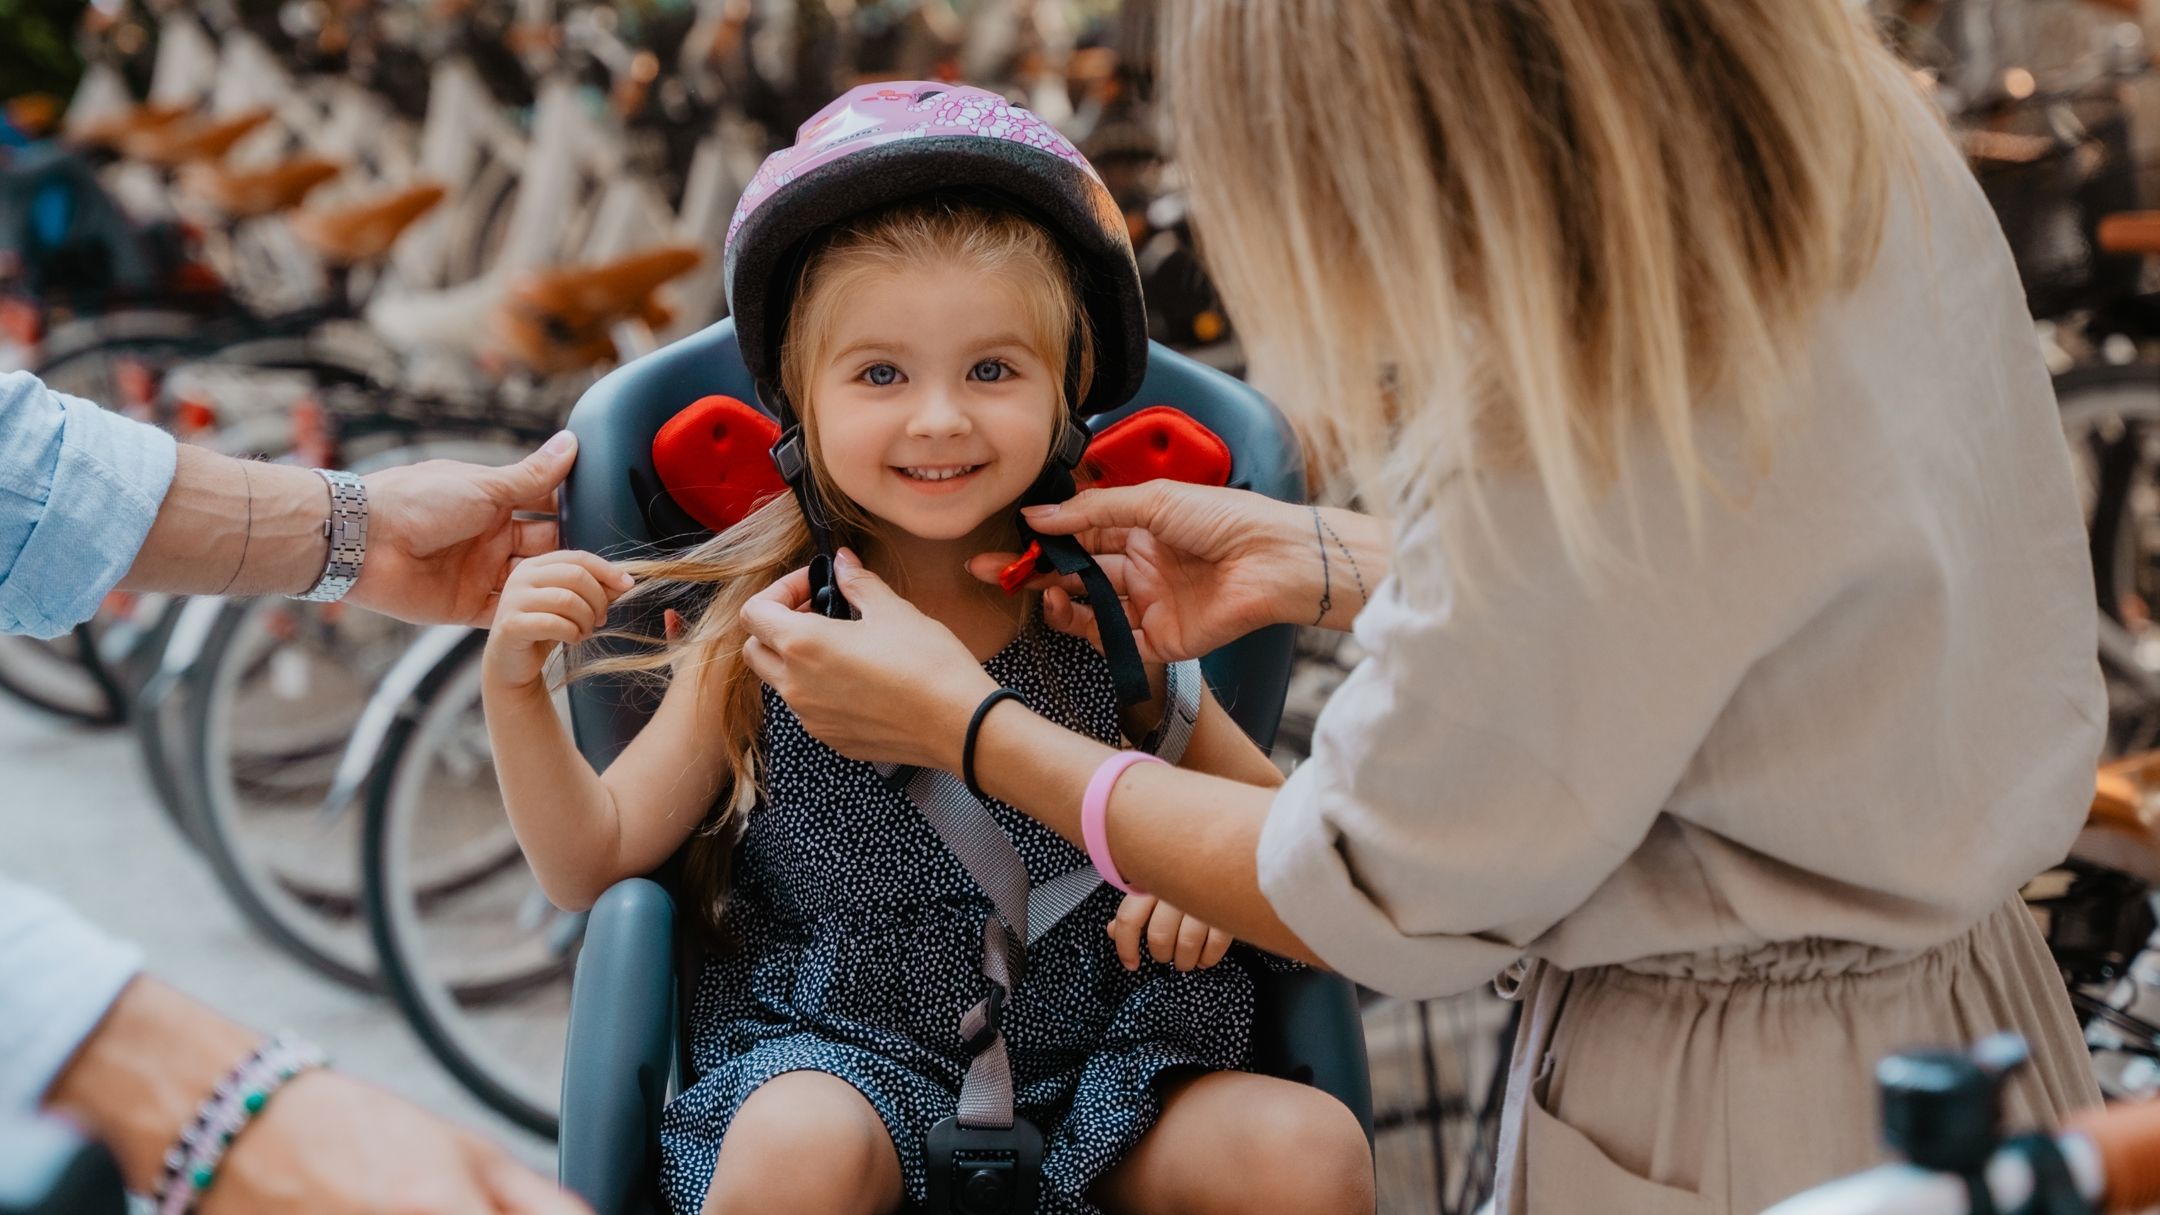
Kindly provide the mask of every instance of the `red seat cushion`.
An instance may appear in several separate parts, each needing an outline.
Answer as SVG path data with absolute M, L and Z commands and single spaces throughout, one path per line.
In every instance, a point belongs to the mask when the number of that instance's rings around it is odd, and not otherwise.
M 732 397 L 716 395 L 699 399 L 664 424 L 654 438 L 652 451 L 655 470 L 664 488 L 691 517 L 716 532 L 725 531 L 773 497 L 788 491 L 769 454 L 780 433 L 777 423 L 756 408 Z
M 1232 472 L 1231 452 L 1224 440 L 1192 417 L 1172 407 L 1159 405 L 1143 409 L 1105 428 L 1091 439 L 1077 479 L 1085 486 L 1108 487 L 1134 485 L 1157 479 L 1171 479 L 1200 485 L 1227 486 Z

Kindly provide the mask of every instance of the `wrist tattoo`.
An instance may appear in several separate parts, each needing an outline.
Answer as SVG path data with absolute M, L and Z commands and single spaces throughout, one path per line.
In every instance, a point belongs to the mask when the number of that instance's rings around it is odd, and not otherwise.
M 253 461 L 242 460 L 242 471 L 246 502 L 246 513 L 243 534 L 243 544 L 238 561 L 232 574 L 217 594 L 222 597 L 238 581 L 244 569 L 252 533 L 252 483 L 249 474 L 249 466 Z
M 1324 525 L 1317 506 L 1311 506 L 1315 528 L 1316 542 L 1322 565 L 1323 585 L 1314 626 L 1318 627 L 1324 622 L 1332 607 L 1330 571 L 1326 540 L 1322 532 Z
M 1370 600 L 1354 555 L 1332 526 L 1326 523 L 1315 507 L 1314 511 L 1316 519 L 1334 541 L 1349 565 L 1357 587 L 1361 607 Z

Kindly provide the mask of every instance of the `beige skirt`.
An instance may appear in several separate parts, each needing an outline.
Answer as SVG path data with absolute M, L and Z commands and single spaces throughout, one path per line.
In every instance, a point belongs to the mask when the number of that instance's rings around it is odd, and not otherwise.
M 2012 1129 L 2044 1123 L 2100 1100 L 2087 1054 L 2051 956 L 2023 904 L 2013 900 L 1949 943 L 1919 952 L 1898 952 L 1840 942 L 1804 941 L 1751 950 L 1653 959 L 1574 972 L 1534 964 L 1523 985 L 1524 1019 L 1513 1060 L 1501 1143 L 1499 1213 L 1545 1215 L 1751 1215 L 1791 1194 L 1882 1161 L 1874 1066 L 1887 1053 L 1915 1046 L 1962 1045 L 2000 1030 L 2016 1030 L 2029 1041 L 2033 1059 L 2012 1078 L 2006 1110 Z

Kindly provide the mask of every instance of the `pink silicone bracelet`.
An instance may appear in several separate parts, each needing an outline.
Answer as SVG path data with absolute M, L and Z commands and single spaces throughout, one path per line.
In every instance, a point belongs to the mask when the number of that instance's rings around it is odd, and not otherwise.
M 1164 760 L 1154 755 L 1138 751 L 1122 751 L 1105 760 L 1093 774 L 1085 792 L 1081 809 L 1081 830 L 1087 853 L 1096 870 L 1108 884 L 1128 894 L 1145 894 L 1122 878 L 1112 859 L 1108 845 L 1105 821 L 1110 793 L 1121 776 L 1132 766 L 1143 763 L 1165 764 Z

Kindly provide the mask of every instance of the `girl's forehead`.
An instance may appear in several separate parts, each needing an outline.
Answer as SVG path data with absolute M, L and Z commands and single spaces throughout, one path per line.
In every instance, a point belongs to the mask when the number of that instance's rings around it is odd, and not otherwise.
M 1030 323 L 1036 314 L 1020 282 L 1012 275 L 953 265 L 907 269 L 869 274 L 848 285 L 832 313 L 832 349 L 836 356 L 853 346 L 869 343 L 925 352 L 954 347 L 1009 342 L 1032 346 L 1038 341 Z

